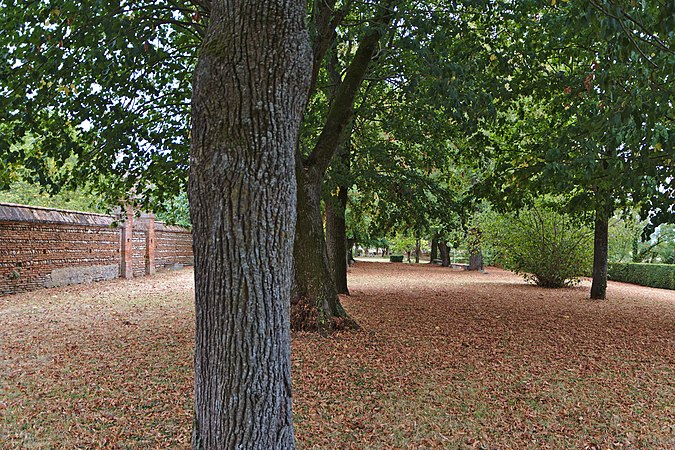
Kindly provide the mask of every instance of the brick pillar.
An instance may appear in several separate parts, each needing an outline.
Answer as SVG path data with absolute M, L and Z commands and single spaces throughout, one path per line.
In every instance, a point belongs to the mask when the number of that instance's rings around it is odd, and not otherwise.
M 132 242 L 133 230 L 133 210 L 132 206 L 128 206 L 125 210 L 126 219 L 121 225 L 121 244 L 120 267 L 120 276 L 123 278 L 133 278 L 133 264 L 132 260 L 133 254 Z
M 145 271 L 146 275 L 151 275 L 155 274 L 155 247 L 156 249 L 155 240 L 155 217 L 151 212 L 146 219 L 147 227 L 146 236 L 145 267 Z

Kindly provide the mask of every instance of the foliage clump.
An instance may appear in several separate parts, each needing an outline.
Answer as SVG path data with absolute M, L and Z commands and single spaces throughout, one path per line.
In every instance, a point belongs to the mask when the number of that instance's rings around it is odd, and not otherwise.
M 589 275 L 592 268 L 593 232 L 577 218 L 560 211 L 558 206 L 551 202 L 537 201 L 534 206 L 515 212 L 504 214 L 489 212 L 483 215 L 482 223 L 485 241 L 497 253 L 497 261 L 507 269 L 523 275 L 526 280 L 542 287 L 557 288 L 573 285 L 579 282 L 579 277 Z

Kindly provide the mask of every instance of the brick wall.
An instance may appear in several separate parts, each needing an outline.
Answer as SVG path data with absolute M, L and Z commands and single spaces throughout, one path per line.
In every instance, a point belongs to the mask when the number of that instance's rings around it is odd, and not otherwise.
M 168 226 L 157 222 L 155 229 L 155 239 L 156 243 L 155 252 L 155 264 L 157 268 L 165 268 L 177 265 L 193 265 L 194 261 L 192 251 L 192 240 L 191 233 L 179 227 Z
M 0 203 L 0 295 L 4 295 L 47 287 L 90 282 L 120 277 L 123 261 L 121 226 L 115 226 L 115 217 L 111 216 Z M 154 268 L 169 267 L 176 264 L 192 265 L 191 235 L 189 231 L 178 227 L 169 227 L 146 215 L 132 221 L 132 251 L 128 257 L 134 277 L 154 273 Z
M 145 259 L 146 251 L 146 235 L 147 231 L 134 228 L 132 235 L 132 258 L 133 276 L 135 277 L 144 276 L 146 272 L 146 263 Z

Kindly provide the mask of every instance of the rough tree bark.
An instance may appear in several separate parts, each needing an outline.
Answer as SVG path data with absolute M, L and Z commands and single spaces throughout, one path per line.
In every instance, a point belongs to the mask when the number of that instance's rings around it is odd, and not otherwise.
M 193 79 L 191 165 L 189 190 L 195 262 L 195 306 L 196 310 L 194 420 L 192 443 L 193 449 L 293 449 L 294 441 L 291 408 L 290 346 L 289 314 L 296 193 L 294 158 L 299 128 L 309 86 L 311 52 L 305 25 L 307 4 L 296 0 L 266 0 L 238 1 L 211 0 L 210 20 Z
M 606 296 L 608 265 L 608 227 L 610 214 L 606 213 L 599 209 L 596 213 L 595 221 L 594 240 L 594 255 L 591 292 L 589 297 L 592 299 L 604 300 Z
M 348 253 L 347 248 L 346 222 L 345 217 L 348 198 L 348 191 L 346 186 L 339 186 L 336 197 L 325 200 L 326 230 L 326 240 L 328 257 L 334 282 L 338 293 L 341 294 L 349 294 L 347 282 Z
M 430 263 L 430 264 L 434 264 L 435 260 L 439 259 L 438 258 L 438 238 L 435 234 L 432 238 L 431 242 Z
M 347 280 L 348 257 L 347 252 L 346 211 L 348 199 L 348 191 L 350 164 L 351 125 L 348 125 L 341 137 L 341 142 L 331 162 L 329 189 L 324 189 L 325 221 L 325 233 L 327 253 L 331 274 L 338 293 L 349 295 Z M 341 79 L 339 70 L 338 53 L 337 48 L 333 48 L 327 67 L 331 83 L 336 87 L 340 85 Z M 333 95 L 337 93 L 336 88 Z
M 450 265 L 449 251 L 448 248 L 447 243 L 443 241 L 439 241 L 438 246 L 441 258 L 441 263 L 443 267 L 449 267 Z
M 415 263 L 418 264 L 419 264 L 420 260 L 421 249 L 420 244 L 420 239 L 416 239 L 415 248 Z
M 391 10 L 385 9 L 382 16 L 373 21 L 374 26 L 365 33 L 342 81 L 335 91 L 334 97 L 326 118 L 325 124 L 310 154 L 306 157 L 300 153 L 299 147 L 296 156 L 296 169 L 298 204 L 296 239 L 294 250 L 294 283 L 291 308 L 291 322 L 293 329 L 315 331 L 326 333 L 336 329 L 347 328 L 357 328 L 357 324 L 348 315 L 340 303 L 336 288 L 329 268 L 320 210 L 321 193 L 323 178 L 333 156 L 341 144 L 345 130 L 352 118 L 354 101 L 368 70 L 371 61 L 377 50 L 384 27 L 391 20 Z

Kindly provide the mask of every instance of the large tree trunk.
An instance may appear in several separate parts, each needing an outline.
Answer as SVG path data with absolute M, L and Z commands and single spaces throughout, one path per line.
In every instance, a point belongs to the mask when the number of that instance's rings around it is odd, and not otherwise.
M 604 213 L 600 210 L 596 211 L 594 238 L 594 256 L 591 293 L 590 294 L 591 299 L 605 300 L 606 296 L 608 265 L 608 232 L 609 214 Z
M 306 102 L 311 57 L 305 25 L 307 4 L 297 1 L 232 1 L 212 0 L 210 20 L 195 72 L 193 84 L 191 161 L 189 190 L 195 262 L 195 311 L 196 315 L 194 417 L 192 444 L 193 449 L 293 449 L 294 445 L 291 405 L 290 345 L 289 311 L 296 198 L 294 155 L 303 108 Z
M 448 248 L 447 243 L 443 241 L 439 241 L 438 246 L 441 258 L 441 263 L 443 267 L 449 267 L 450 265 L 449 251 Z
M 430 263 L 430 264 L 434 264 L 436 262 L 434 261 L 438 259 L 438 239 L 436 235 L 435 234 L 432 238 L 431 242 Z
M 324 176 L 332 158 L 344 140 L 344 135 L 353 116 L 354 101 L 368 70 L 370 63 L 378 48 L 380 39 L 391 18 L 391 9 L 385 9 L 382 15 L 373 19 L 372 26 L 363 36 L 340 85 L 335 89 L 331 105 L 326 117 L 326 122 L 318 137 L 314 147 L 309 155 L 303 155 L 298 147 L 296 155 L 296 173 L 298 185 L 298 210 L 296 240 L 294 251 L 295 277 L 291 310 L 291 323 L 294 330 L 316 330 L 324 333 L 341 328 L 356 328 L 356 324 L 346 313 L 340 303 L 328 263 L 320 211 L 321 188 Z
M 347 248 L 346 223 L 345 218 L 347 199 L 348 201 L 347 188 L 344 186 L 339 186 L 337 194 L 334 198 L 330 198 L 325 201 L 326 223 L 326 241 L 328 257 L 336 289 L 339 294 L 349 294 L 347 282 L 348 253 Z
M 334 282 L 329 267 L 320 208 L 322 179 L 309 180 L 304 171 L 298 171 L 298 197 L 296 238 L 294 246 L 294 280 L 291 309 L 291 326 L 295 330 L 328 332 L 332 330 L 346 328 L 355 328 L 356 324 L 348 315 L 340 303 Z

